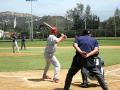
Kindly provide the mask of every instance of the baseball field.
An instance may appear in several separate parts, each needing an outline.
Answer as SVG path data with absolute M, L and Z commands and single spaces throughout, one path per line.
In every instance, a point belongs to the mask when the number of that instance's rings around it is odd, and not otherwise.
M 20 52 L 18 53 L 12 53 L 11 41 L 0 41 L 0 90 L 63 90 L 64 85 L 64 81 L 69 67 L 70 67 L 72 60 L 73 56 L 75 55 L 75 51 L 72 45 L 74 39 L 69 39 L 64 42 L 59 44 L 56 52 L 56 56 L 59 60 L 61 64 L 60 82 L 59 83 L 55 83 L 50 79 L 44 81 L 41 79 L 45 63 L 43 54 L 46 41 L 40 40 L 28 41 L 26 42 L 27 48 L 26 50 L 20 50 Z M 102 38 L 98 39 L 98 40 L 100 44 L 100 54 L 99 56 L 104 60 L 105 64 L 104 68 L 105 70 L 105 77 L 106 81 L 108 84 L 109 90 L 120 90 L 120 38 L 114 39 L 113 38 L 109 39 L 100 39 Z M 71 87 L 71 90 L 101 90 L 101 88 L 98 83 L 97 81 L 93 81 L 89 80 L 89 88 L 81 88 L 80 86 L 81 80 L 82 82 L 80 72 L 78 72 L 73 79 Z M 48 73 L 52 78 L 53 75 L 53 68 L 52 64 L 50 70 Z M 20 42 L 18 42 L 19 44 L 19 48 L 20 46 Z

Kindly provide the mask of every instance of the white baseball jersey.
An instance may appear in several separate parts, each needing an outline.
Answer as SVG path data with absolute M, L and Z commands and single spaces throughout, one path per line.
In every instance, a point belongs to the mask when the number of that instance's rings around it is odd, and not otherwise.
M 49 35 L 49 37 L 47 39 L 47 46 L 46 46 L 44 55 L 46 60 L 46 65 L 44 71 L 44 75 L 46 75 L 50 66 L 50 62 L 51 63 L 53 64 L 55 68 L 54 72 L 54 76 L 53 79 L 58 79 L 59 77 L 60 68 L 60 64 L 58 60 L 54 55 L 55 50 L 56 52 L 56 48 L 57 44 L 56 41 L 57 40 L 59 39 L 54 35 Z
M 49 35 L 49 37 L 47 39 L 47 45 L 45 49 L 45 52 L 54 53 L 56 51 L 56 47 L 57 45 L 56 40 L 58 40 L 58 38 L 54 35 Z

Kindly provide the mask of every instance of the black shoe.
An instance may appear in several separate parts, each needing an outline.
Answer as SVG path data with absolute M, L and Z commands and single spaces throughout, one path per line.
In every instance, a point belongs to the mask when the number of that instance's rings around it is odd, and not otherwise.
M 80 86 L 84 88 L 88 88 L 88 83 L 81 83 L 81 85 Z

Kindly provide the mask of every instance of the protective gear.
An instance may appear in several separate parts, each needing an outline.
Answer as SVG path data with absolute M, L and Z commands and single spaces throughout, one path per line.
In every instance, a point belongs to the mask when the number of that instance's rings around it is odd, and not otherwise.
M 95 76 L 93 76 L 95 75 L 91 73 L 85 68 L 83 68 L 83 70 L 86 74 L 89 79 L 92 80 L 97 80 Z M 104 76 L 104 68 L 103 70 L 102 66 L 100 70 L 102 75 Z
M 51 32 L 51 34 L 57 34 L 58 32 L 57 28 L 56 27 L 52 27 Z
M 99 57 L 94 57 L 94 60 L 95 64 L 103 76 L 104 78 L 104 68 L 103 70 L 104 61 L 100 59 L 102 58 Z M 87 75 L 87 77 L 91 80 L 96 80 L 96 78 L 94 74 L 89 72 L 86 68 L 83 67 L 83 68 L 82 72 Z

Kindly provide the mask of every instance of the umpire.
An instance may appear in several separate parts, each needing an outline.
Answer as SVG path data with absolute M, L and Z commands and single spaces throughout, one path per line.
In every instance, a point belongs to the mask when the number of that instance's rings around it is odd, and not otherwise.
M 88 30 L 84 30 L 82 34 L 83 35 L 76 38 L 74 43 L 73 46 L 76 50 L 76 53 L 74 57 L 73 56 L 73 61 L 71 66 L 69 70 L 68 71 L 65 82 L 64 89 L 65 90 L 69 90 L 72 80 L 73 76 L 84 66 L 88 71 L 94 74 L 103 90 L 108 90 L 108 88 L 104 80 L 103 76 L 96 66 L 93 58 L 94 58 L 99 51 L 99 46 L 97 40 L 91 37 L 90 35 L 90 31 Z

